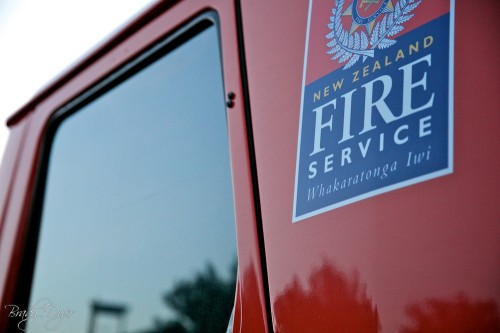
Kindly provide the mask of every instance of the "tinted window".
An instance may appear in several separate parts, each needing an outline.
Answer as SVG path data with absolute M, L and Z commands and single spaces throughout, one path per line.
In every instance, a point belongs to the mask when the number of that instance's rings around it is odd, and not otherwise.
M 64 332 L 175 332 L 220 332 L 227 326 L 234 298 L 236 255 L 233 203 L 221 64 L 217 28 L 212 25 L 65 119 L 55 132 L 48 165 L 39 239 L 29 308 L 38 314 L 28 321 L 28 332 L 46 332 L 49 328 Z M 58 318 L 50 318 L 50 310 L 62 313 Z

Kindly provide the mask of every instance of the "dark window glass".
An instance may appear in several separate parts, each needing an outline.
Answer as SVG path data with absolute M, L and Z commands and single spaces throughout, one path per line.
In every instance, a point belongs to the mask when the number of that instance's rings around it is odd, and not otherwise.
M 75 333 L 122 332 L 225 332 L 233 304 L 236 267 L 236 253 L 233 203 L 221 62 L 217 29 L 213 24 L 65 119 L 55 132 L 49 159 L 37 254 L 30 300 L 30 310 L 37 315 L 28 320 L 28 332 L 45 332 L 49 329 Z

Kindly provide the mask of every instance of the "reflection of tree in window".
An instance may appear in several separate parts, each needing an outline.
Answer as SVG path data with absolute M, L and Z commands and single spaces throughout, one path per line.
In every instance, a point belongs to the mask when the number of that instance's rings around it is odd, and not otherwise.
M 164 295 L 163 299 L 166 305 L 174 311 L 176 315 L 176 319 L 163 322 L 157 319 L 154 329 L 141 332 L 144 333 L 221 333 L 225 332 L 227 327 L 233 305 L 236 282 L 236 277 L 237 265 L 233 264 L 229 277 L 225 279 L 220 276 L 214 266 L 209 262 L 204 270 L 197 272 L 192 278 L 179 281 Z

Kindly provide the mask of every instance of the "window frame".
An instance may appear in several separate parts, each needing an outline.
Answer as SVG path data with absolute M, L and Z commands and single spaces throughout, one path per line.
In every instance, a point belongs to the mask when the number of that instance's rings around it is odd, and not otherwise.
M 59 129 L 66 119 L 79 112 L 85 112 L 84 107 L 98 99 L 135 75 L 158 60 L 210 27 L 214 26 L 218 32 L 220 31 L 217 14 L 213 11 L 207 11 L 198 16 L 185 25 L 174 31 L 128 62 L 84 92 L 54 112 L 48 122 L 37 174 L 36 187 L 34 193 L 33 202 L 26 244 L 21 262 L 21 272 L 13 302 L 22 309 L 28 309 L 37 254 L 46 190 L 48 170 L 55 136 Z M 17 318 L 11 328 L 14 330 L 18 323 Z M 220 49 L 220 34 L 217 41 Z

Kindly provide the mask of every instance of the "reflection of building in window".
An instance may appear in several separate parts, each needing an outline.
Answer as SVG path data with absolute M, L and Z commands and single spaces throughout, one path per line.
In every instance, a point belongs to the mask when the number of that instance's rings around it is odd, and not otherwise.
M 98 301 L 94 301 L 91 303 L 89 327 L 88 333 L 96 333 L 96 325 L 95 325 L 98 315 L 103 315 L 112 316 L 116 318 L 117 322 L 117 333 L 121 333 L 125 332 L 125 326 L 126 322 L 125 319 L 127 311 L 127 307 L 125 305 L 105 303 Z

